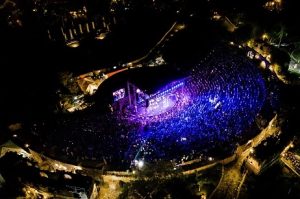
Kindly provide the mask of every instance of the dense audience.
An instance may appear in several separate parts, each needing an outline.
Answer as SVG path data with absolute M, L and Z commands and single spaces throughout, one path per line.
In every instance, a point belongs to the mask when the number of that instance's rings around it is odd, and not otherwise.
M 229 53 L 222 53 L 218 51 L 213 53 L 202 63 L 193 68 L 191 78 L 187 79 L 185 91 L 179 90 L 181 96 L 177 105 L 170 111 L 159 116 L 159 121 L 156 116 L 154 122 L 152 117 L 148 119 L 147 123 L 139 134 L 138 139 L 132 139 L 141 153 L 138 153 L 140 158 L 149 157 L 147 159 L 154 157 L 164 158 L 166 157 L 175 159 L 188 156 L 192 159 L 198 156 L 197 152 L 211 148 L 220 147 L 225 143 L 228 145 L 235 144 L 239 137 L 242 136 L 242 132 L 253 123 L 256 115 L 260 110 L 265 100 L 265 86 L 264 81 L 256 67 L 246 59 Z

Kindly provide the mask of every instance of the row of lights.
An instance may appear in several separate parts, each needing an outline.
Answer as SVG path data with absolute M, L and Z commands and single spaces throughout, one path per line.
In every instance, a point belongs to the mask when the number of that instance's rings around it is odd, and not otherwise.
M 67 42 L 66 46 L 67 44 L 67 46 L 72 48 L 76 48 L 80 46 L 80 42 L 77 40 L 74 40 Z M 95 39 L 100 40 L 104 40 L 106 36 L 107 33 L 101 33 L 95 37 Z

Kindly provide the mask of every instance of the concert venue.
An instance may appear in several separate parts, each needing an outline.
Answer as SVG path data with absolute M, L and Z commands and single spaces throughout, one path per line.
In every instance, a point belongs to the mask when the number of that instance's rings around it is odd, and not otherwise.
M 191 67 L 178 75 L 167 66 L 159 68 L 133 69 L 107 80 L 97 92 L 94 99 L 98 108 L 58 118 L 52 121 L 42 122 L 32 127 L 39 135 L 40 143 L 47 141 L 49 145 L 56 144 L 56 153 L 50 152 L 57 157 L 67 156 L 69 160 L 78 161 L 86 159 L 95 159 L 106 162 L 111 169 L 124 170 L 129 169 L 134 162 L 141 160 L 149 163 L 159 160 L 173 160 L 178 163 L 204 156 L 209 157 L 221 158 L 232 154 L 238 143 L 242 143 L 257 132 L 255 118 L 260 114 L 264 106 L 271 106 L 268 87 L 260 70 L 246 57 L 221 48 L 214 49 L 198 64 Z M 272 101 L 277 97 L 272 91 Z M 157 82 L 153 82 L 152 75 L 156 77 Z M 107 102 L 107 96 L 111 96 Z
M 0 198 L 80 198 L 101 199 L 180 198 L 189 199 L 222 198 L 300 198 L 300 116 L 300 36 L 298 9 L 294 0 L 254 0 L 250 1 L 230 0 L 78 0 L 0 0 L 0 55 L 2 74 L 0 81 L 1 88 L 0 111 Z
M 2 74 L 0 81 L 1 88 L 0 113 L 0 198 L 88 198 L 92 199 L 189 198 L 213 199 L 272 198 L 298 199 L 300 194 L 300 102 L 300 36 L 298 9 L 294 0 L 254 0 L 250 1 L 230 0 L 69 0 L 0 0 L 0 55 Z

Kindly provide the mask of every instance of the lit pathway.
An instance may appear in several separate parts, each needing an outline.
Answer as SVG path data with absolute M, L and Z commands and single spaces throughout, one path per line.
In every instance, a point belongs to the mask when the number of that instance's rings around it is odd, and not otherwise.
M 279 119 L 276 114 L 273 119 L 269 123 L 269 124 L 266 128 L 262 130 L 260 134 L 253 138 L 251 145 L 247 144 L 238 147 L 236 151 L 237 158 L 233 165 L 225 165 L 224 174 L 219 184 L 210 196 L 209 198 L 235 199 L 239 198 L 240 190 L 246 178 L 248 172 L 241 173 L 241 167 L 246 158 L 248 157 L 251 152 L 251 148 L 258 146 L 261 142 L 271 136 L 275 135 L 280 132 L 279 123 Z

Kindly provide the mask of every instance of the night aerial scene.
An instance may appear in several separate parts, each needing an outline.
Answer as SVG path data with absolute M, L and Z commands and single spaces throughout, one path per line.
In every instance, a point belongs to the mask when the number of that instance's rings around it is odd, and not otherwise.
M 1 68 L 0 129 L 0 199 L 70 199 L 74 198 L 91 199 L 255 199 L 265 198 L 300 199 L 300 16 L 296 0 L 66 0 L 0 0 L 0 64 Z

